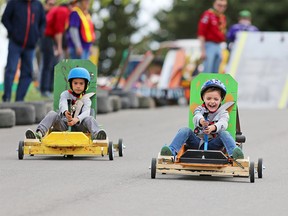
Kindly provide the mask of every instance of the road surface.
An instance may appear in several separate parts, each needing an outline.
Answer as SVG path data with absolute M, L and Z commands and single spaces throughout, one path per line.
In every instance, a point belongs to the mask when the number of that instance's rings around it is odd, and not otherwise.
M 107 115 L 101 115 L 97 116 L 98 122 L 107 130 L 110 140 L 116 141 L 123 137 L 126 148 L 122 159 L 115 155 L 114 161 L 109 161 L 107 157 L 76 157 L 68 159 L 59 156 L 53 157 L 26 157 L 22 160 L 18 160 L 16 151 L 19 140 L 23 139 L 25 131 L 28 127 L 35 129 L 37 125 L 25 126 L 18 126 L 8 129 L 0 129 L 1 144 L 0 159 L 0 215 L 19 216 L 96 215 L 106 216 L 115 215 L 163 215 L 167 216 L 172 215 L 231 215 L 235 216 L 252 215 L 268 216 L 273 215 L 281 216 L 287 215 L 288 181 L 288 141 L 287 125 L 288 119 L 288 110 L 256 110 L 250 109 L 240 110 L 241 126 L 246 139 L 244 146 L 245 156 L 256 162 L 259 157 L 263 157 L 266 169 L 263 174 L 263 179 L 256 178 L 254 184 L 250 183 L 248 178 L 193 177 L 189 176 L 163 175 L 158 174 L 156 179 L 150 179 L 150 162 L 152 157 L 156 157 L 160 149 L 164 143 L 169 143 L 179 128 L 188 125 L 188 107 L 177 107 L 173 106 L 147 110 L 125 110 Z

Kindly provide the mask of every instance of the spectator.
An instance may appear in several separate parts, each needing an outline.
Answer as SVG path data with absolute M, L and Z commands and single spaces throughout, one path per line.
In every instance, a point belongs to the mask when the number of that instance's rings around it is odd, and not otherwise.
M 79 4 L 79 6 L 74 7 L 72 11 L 70 16 L 69 33 L 68 47 L 69 47 L 70 58 L 75 59 L 88 59 L 90 54 L 90 49 L 92 44 L 95 40 L 95 33 L 93 24 L 89 12 L 90 0 L 78 0 Z
M 234 42 L 236 38 L 237 32 L 242 31 L 259 31 L 259 30 L 256 26 L 252 25 L 251 20 L 251 15 L 250 11 L 246 10 L 243 10 L 239 12 L 239 19 L 238 23 L 231 26 L 228 31 L 227 35 L 227 39 L 229 44 L 229 48 L 231 49 Z
M 2 21 L 8 32 L 9 41 L 7 63 L 5 70 L 4 81 L 4 93 L 2 99 L 5 102 L 9 102 L 11 99 L 12 87 L 19 59 L 21 59 L 20 76 L 16 94 L 16 101 L 23 101 L 27 92 L 29 86 L 32 80 L 33 64 L 32 64 L 34 55 L 35 47 L 39 38 L 40 38 L 43 33 L 45 26 L 45 14 L 44 9 L 40 1 L 36 0 L 9 0 L 2 17 Z
M 64 36 L 65 32 L 69 25 L 69 17 L 71 8 L 70 7 L 74 1 L 71 0 L 66 4 L 50 8 L 46 15 L 46 27 L 44 36 L 41 42 L 41 48 L 43 59 L 43 65 L 41 73 L 40 85 L 40 89 L 42 96 L 47 97 L 51 97 L 53 90 L 54 70 L 54 66 L 63 58 L 63 43 L 62 43 Z M 51 3 L 56 0 L 47 0 L 45 4 Z
M 46 15 L 48 13 L 51 8 L 55 6 L 55 4 L 56 0 L 45 0 L 44 4 L 44 8 Z
M 53 47 L 53 41 L 51 44 L 50 38 L 46 36 L 46 32 L 48 27 L 47 16 L 50 10 L 55 7 L 56 0 L 45 0 L 44 3 L 44 7 L 46 18 L 46 26 L 44 32 L 44 34 L 40 41 L 39 45 L 41 54 L 42 62 L 40 76 L 40 86 L 39 84 L 41 94 L 42 96 L 47 97 L 51 95 L 51 93 L 52 89 L 48 90 L 51 82 L 51 76 L 48 72 L 51 68 L 53 71 L 54 62 L 52 63 L 48 63 L 54 60 Z
M 70 11 L 67 25 L 65 29 L 65 33 L 64 33 L 62 42 L 63 54 L 63 58 L 67 59 L 68 58 L 69 58 L 68 41 L 68 33 L 69 27 L 70 15 L 73 8 L 78 4 L 78 0 L 68 0 L 68 7 Z
M 203 72 L 207 72 L 218 73 L 220 64 L 222 59 L 221 43 L 225 41 L 226 25 L 226 18 L 224 14 L 227 7 L 227 0 L 214 0 L 213 7 L 205 11 L 202 15 L 199 22 L 198 26 L 198 30 L 197 34 L 201 44 L 201 58 L 204 62 L 204 68 Z

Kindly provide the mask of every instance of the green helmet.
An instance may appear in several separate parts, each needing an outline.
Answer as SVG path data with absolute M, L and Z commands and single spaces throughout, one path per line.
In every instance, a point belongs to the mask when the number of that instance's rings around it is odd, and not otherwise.
M 251 18 L 251 12 L 247 10 L 243 10 L 239 12 L 239 17 L 244 18 Z

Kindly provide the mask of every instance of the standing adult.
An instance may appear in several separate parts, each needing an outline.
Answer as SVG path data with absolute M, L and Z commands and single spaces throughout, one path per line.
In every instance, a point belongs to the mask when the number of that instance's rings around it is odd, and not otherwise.
M 227 33 L 227 40 L 229 44 L 229 48 L 231 49 L 234 42 L 236 38 L 237 33 L 240 31 L 248 31 L 252 32 L 259 31 L 259 30 L 256 26 L 252 25 L 252 19 L 251 12 L 247 10 L 243 10 L 239 12 L 239 16 L 238 23 L 235 24 L 230 27 Z
M 51 9 L 55 6 L 56 0 L 45 0 L 44 3 L 44 10 L 46 14 L 48 13 L 50 9 Z
M 200 20 L 198 24 L 198 39 L 200 40 L 201 48 L 201 58 L 204 62 L 204 68 L 203 72 L 214 73 L 218 73 L 220 64 L 222 59 L 222 54 L 221 43 L 225 41 L 226 37 L 225 38 L 226 30 L 226 18 L 224 14 L 227 7 L 227 0 L 214 0 L 213 7 L 205 11 L 201 16 Z
M 11 99 L 12 87 L 19 59 L 21 59 L 20 76 L 16 93 L 16 101 L 23 101 L 29 86 L 32 80 L 33 64 L 33 60 L 35 47 L 38 40 L 43 33 L 45 26 L 45 13 L 41 2 L 37 0 L 9 0 L 2 17 L 2 21 L 8 32 L 8 36 L 9 40 L 7 61 L 4 78 L 4 93 L 2 99 L 5 102 L 9 102 Z
M 69 0 L 67 4 L 64 4 L 50 8 L 46 15 L 46 26 L 44 36 L 41 42 L 41 48 L 43 59 L 43 67 L 41 73 L 40 85 L 40 89 L 42 96 L 47 97 L 51 97 L 53 90 L 54 71 L 54 67 L 63 57 L 63 43 L 65 32 L 69 25 L 69 19 L 72 3 L 75 1 Z M 56 1 L 54 0 L 47 0 L 47 4 L 50 1 Z
M 54 63 L 55 63 L 54 59 L 53 42 L 49 39 L 51 38 L 46 36 L 46 32 L 49 25 L 48 24 L 47 20 L 47 16 L 51 10 L 55 7 L 56 0 L 45 0 L 44 3 L 44 7 L 46 18 L 46 26 L 44 32 L 44 34 L 40 41 L 40 48 L 42 61 L 40 76 L 39 88 L 42 96 L 45 97 L 50 97 L 51 95 L 52 87 L 50 88 L 53 78 L 51 74 L 50 71 L 53 70 Z
M 91 17 L 89 13 L 90 0 L 78 0 L 78 6 L 75 6 L 72 10 L 71 15 L 70 13 L 69 30 L 69 35 L 68 44 L 70 56 L 70 58 L 75 59 L 88 59 L 90 54 L 90 49 L 92 45 L 95 40 L 95 32 Z

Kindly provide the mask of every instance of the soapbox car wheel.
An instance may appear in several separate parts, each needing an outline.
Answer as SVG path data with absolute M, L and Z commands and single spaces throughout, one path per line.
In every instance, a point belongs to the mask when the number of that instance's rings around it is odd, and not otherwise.
M 156 175 L 156 165 L 157 161 L 156 158 L 152 158 L 151 165 L 151 178 L 154 179 L 155 179 Z
M 24 158 L 24 141 L 19 141 L 18 150 L 18 159 L 21 160 Z
M 257 168 L 258 178 L 262 178 L 263 176 L 263 159 L 261 158 L 258 159 L 258 164 Z
M 110 141 L 108 146 L 108 150 L 109 160 L 113 160 L 114 156 L 113 147 L 113 143 L 114 142 Z
M 250 162 L 249 171 L 250 182 L 253 183 L 255 182 L 255 169 L 254 162 Z
M 246 137 L 244 135 L 240 134 L 236 134 L 236 142 L 241 143 L 245 143 L 246 139 Z
M 123 139 L 120 138 L 118 141 L 118 147 L 119 157 L 123 157 Z

